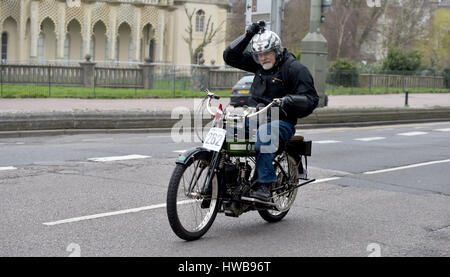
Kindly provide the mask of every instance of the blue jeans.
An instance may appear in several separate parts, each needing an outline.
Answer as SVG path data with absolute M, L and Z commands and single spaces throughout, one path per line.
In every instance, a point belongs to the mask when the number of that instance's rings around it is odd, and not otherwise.
M 274 154 L 278 149 L 279 145 L 279 142 L 288 142 L 296 133 L 295 126 L 285 121 L 277 120 L 260 126 L 258 129 L 255 145 L 256 157 L 256 170 L 259 183 L 271 183 L 277 181 L 277 177 L 273 166 Z M 272 138 L 272 131 L 274 131 L 274 135 Z M 271 129 L 273 125 L 274 130 Z

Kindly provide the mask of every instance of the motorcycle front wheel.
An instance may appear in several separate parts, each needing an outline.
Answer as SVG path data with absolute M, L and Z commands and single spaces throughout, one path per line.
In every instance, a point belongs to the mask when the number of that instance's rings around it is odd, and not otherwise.
M 187 164 L 177 164 L 170 180 L 167 195 L 167 213 L 170 225 L 175 234 L 182 239 L 189 241 L 196 240 L 202 237 L 209 229 L 214 221 L 217 214 L 219 204 L 218 197 L 218 184 L 217 177 L 214 173 L 210 188 L 206 188 L 207 179 L 210 172 L 210 159 L 200 158 L 194 158 L 192 162 Z

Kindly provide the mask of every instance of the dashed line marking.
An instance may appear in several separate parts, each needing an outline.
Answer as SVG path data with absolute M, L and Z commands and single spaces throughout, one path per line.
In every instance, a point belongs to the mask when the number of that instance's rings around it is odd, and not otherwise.
M 339 143 L 342 141 L 330 140 L 324 140 L 320 141 L 315 141 L 312 143 L 323 144 L 330 144 Z
M 6 167 L 0 167 L 0 171 L 15 170 L 18 168 L 12 166 L 8 166 Z
M 127 160 L 141 159 L 150 158 L 150 156 L 140 155 L 127 155 L 125 156 L 117 156 L 107 157 L 91 158 L 87 159 L 90 161 L 101 162 L 118 161 Z
M 444 128 L 440 129 L 435 129 L 432 131 L 445 132 L 450 132 L 450 128 Z
M 417 132 L 412 132 L 400 133 L 396 135 L 405 136 L 414 136 L 425 135 L 429 133 L 425 132 L 415 131 Z
M 318 179 L 312 183 L 320 183 L 330 181 L 337 180 L 341 178 L 342 177 L 329 177 L 331 178 Z
M 369 137 L 365 138 L 358 138 L 353 140 L 367 142 L 379 140 L 383 140 L 387 138 L 385 137 Z

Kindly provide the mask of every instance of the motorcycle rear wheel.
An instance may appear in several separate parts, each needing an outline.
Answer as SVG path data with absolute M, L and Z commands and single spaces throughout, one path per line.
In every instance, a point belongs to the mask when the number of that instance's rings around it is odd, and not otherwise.
M 290 185 L 283 189 L 277 190 L 272 193 L 272 202 L 276 204 L 276 210 L 270 210 L 272 209 L 258 211 L 261 217 L 266 221 L 271 223 L 281 221 L 288 213 L 295 199 L 297 194 L 298 188 L 292 189 L 288 188 L 291 186 L 295 186 L 299 179 L 299 177 L 297 165 L 294 159 L 285 152 L 279 155 L 278 159 L 274 166 L 278 181 L 277 180 L 276 186 L 281 186 L 282 184 L 289 183 Z

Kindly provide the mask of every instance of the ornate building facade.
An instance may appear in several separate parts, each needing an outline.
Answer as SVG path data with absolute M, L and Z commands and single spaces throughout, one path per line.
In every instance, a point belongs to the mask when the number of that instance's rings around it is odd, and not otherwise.
M 9 63 L 73 63 L 83 60 L 89 54 L 96 63 L 138 63 L 148 60 L 152 62 L 190 64 L 189 46 L 183 38 L 188 36 L 185 28 L 190 24 L 186 12 L 196 11 L 192 19 L 193 33 L 193 46 L 200 44 L 207 29 L 207 20 L 210 16 L 215 28 L 227 20 L 227 10 L 229 5 L 227 0 L 78 0 L 0 0 L 1 61 Z M 223 65 L 222 53 L 226 46 L 225 42 L 226 24 L 223 24 L 213 41 L 204 50 L 203 57 L 206 64 L 214 63 Z

